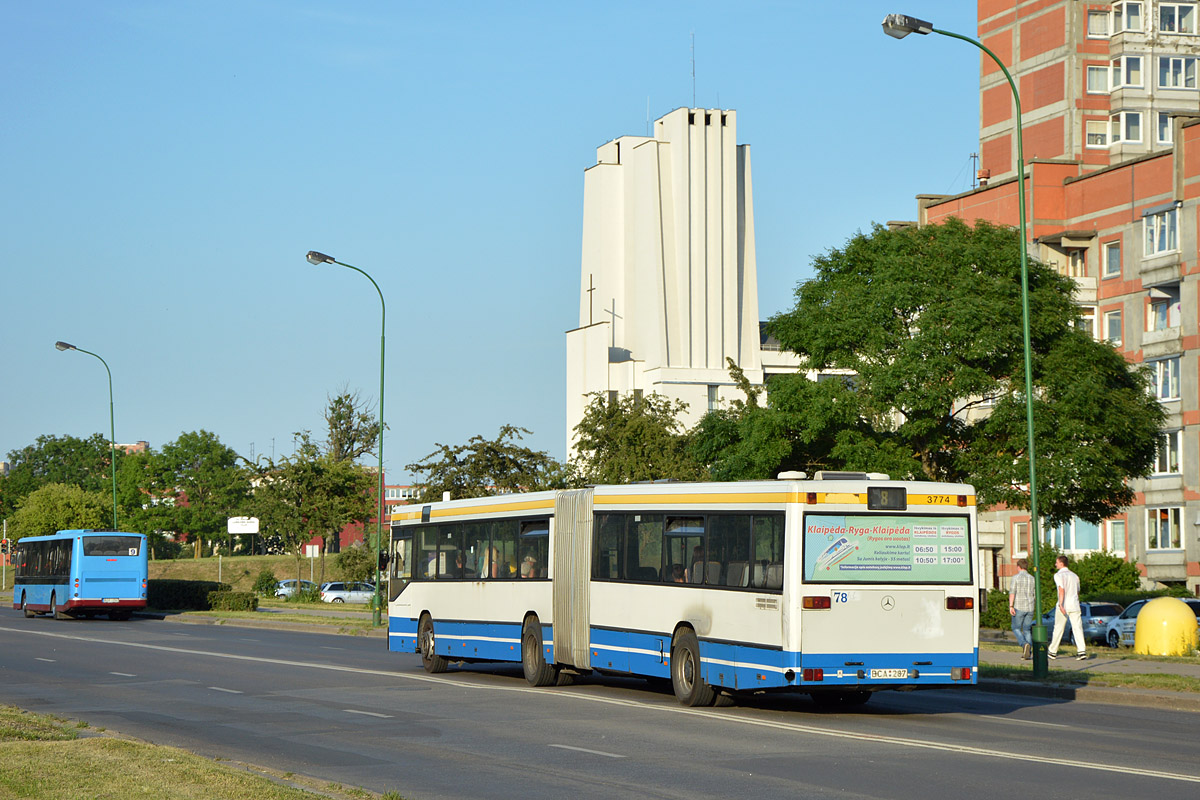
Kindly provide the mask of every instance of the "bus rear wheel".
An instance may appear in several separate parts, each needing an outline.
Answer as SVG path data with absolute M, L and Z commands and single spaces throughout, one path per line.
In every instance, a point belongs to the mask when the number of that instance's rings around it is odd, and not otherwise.
M 716 696 L 714 690 L 703 680 L 698 641 L 693 629 L 685 628 L 677 634 L 671 650 L 671 671 L 672 683 L 676 697 L 685 707 L 712 706 Z
M 70 615 L 64 611 L 59 609 L 57 603 L 55 594 L 51 594 L 51 608 L 53 612 L 53 615 L 56 620 L 64 620 L 71 619 Z
M 427 614 L 420 618 L 418 630 L 418 645 L 424 669 L 431 674 L 441 673 L 447 671 L 448 663 L 446 659 L 436 654 L 434 629 L 431 617 Z
M 21 606 L 25 617 L 30 618 L 37 616 L 37 613 L 31 610 L 28 606 L 25 593 L 22 594 Z
M 559 681 L 559 670 L 553 666 L 546 663 L 544 656 L 541 626 L 537 617 L 530 617 L 524 623 L 522 635 L 522 664 L 525 677 L 530 684 L 536 687 L 541 687 L 553 685 Z

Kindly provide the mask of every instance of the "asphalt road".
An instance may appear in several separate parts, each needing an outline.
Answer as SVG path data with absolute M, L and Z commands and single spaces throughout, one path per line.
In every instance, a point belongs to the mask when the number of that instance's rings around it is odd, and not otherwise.
M 422 671 L 417 656 L 388 654 L 380 639 L 142 620 L 128 622 L 29 620 L 8 609 L 0 610 L 0 702 L 88 722 L 147 740 L 380 792 L 394 790 L 409 798 L 684 798 L 745 796 L 827 798 L 1053 797 L 1057 798 L 1200 797 L 1198 714 L 965 691 L 885 693 L 853 711 L 821 712 L 803 695 L 748 699 L 732 708 L 684 709 L 668 692 L 631 679 L 584 679 L 569 687 L 532 689 L 516 668 L 473 668 L 431 677 Z

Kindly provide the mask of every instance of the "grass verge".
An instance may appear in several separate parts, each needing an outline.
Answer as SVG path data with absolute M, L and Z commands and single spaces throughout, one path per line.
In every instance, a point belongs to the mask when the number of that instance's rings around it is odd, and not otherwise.
M 1030 682 L 1049 683 L 1068 686 L 1085 686 L 1112 687 L 1183 692 L 1200 692 L 1200 679 L 1187 676 L 1168 674 L 1095 672 L 1076 670 L 1051 669 L 1046 679 L 1035 679 L 1030 668 L 1004 665 L 981 664 L 979 670 L 980 677 L 985 678 Z
M 0 795 L 0 799 L 37 797 L 46 800 L 65 800 L 82 797 L 121 800 L 140 797 L 209 800 L 296 800 L 372 798 L 379 796 L 358 788 L 307 780 L 293 775 L 274 775 L 258 769 L 212 761 L 182 750 L 92 732 L 84 723 L 75 723 L 0 705 Z M 400 797 L 392 792 L 384 797 Z

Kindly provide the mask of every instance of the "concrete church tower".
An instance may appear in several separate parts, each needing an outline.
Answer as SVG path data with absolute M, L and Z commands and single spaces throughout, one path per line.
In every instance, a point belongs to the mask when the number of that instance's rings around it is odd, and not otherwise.
M 684 425 L 691 426 L 722 400 L 740 394 L 729 377 L 726 358 L 732 358 L 755 385 L 764 383 L 764 366 L 759 325 L 749 145 L 736 145 L 736 111 L 679 108 L 654 122 L 653 137 L 624 136 L 597 148 L 597 163 L 585 171 L 579 327 L 567 333 L 567 439 L 569 451 L 590 393 L 656 393 L 689 403 Z M 791 361 L 774 350 L 767 359 Z

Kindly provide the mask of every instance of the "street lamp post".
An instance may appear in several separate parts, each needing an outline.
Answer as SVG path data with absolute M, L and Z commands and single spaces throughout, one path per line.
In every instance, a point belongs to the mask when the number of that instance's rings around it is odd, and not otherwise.
M 1037 493 L 1030 321 L 1025 181 L 1022 133 L 1022 111 L 1018 89 L 1006 65 L 987 47 L 973 38 L 935 28 L 929 22 L 901 14 L 888 14 L 882 24 L 885 33 L 900 40 L 912 32 L 924 35 L 935 33 L 970 43 L 988 55 L 1002 71 L 1011 90 L 1015 105 L 1016 119 L 1017 163 L 1019 202 L 1019 223 L 1024 364 L 1031 523 L 1031 547 L 1035 571 L 1040 572 L 1039 546 L 1040 542 Z M 1032 630 L 1033 648 L 1033 672 L 1035 677 L 1046 677 L 1048 672 L 1046 627 L 1042 624 L 1041 583 L 1039 574 L 1035 584 L 1035 616 Z
M 70 350 L 85 353 L 99 359 L 104 366 L 108 375 L 108 380 L 110 399 L 110 439 L 111 445 L 110 456 L 112 479 L 113 525 L 113 531 L 118 530 L 117 521 L 116 460 L 115 425 L 113 407 L 113 395 L 111 371 L 103 358 L 97 354 L 83 349 L 62 341 L 56 341 L 55 348 L 60 351 Z
M 379 404 L 378 421 L 379 431 L 378 454 L 378 498 L 377 523 L 373 551 L 375 570 L 373 605 L 373 625 L 377 627 L 382 624 L 381 614 L 380 555 L 383 539 L 383 519 L 385 511 L 383 458 L 384 444 L 384 407 L 386 307 L 383 294 L 375 280 L 365 271 L 347 263 L 341 262 L 330 256 L 316 251 L 308 251 L 306 258 L 312 265 L 336 264 L 358 272 L 370 280 L 378 293 L 381 305 L 380 370 Z

